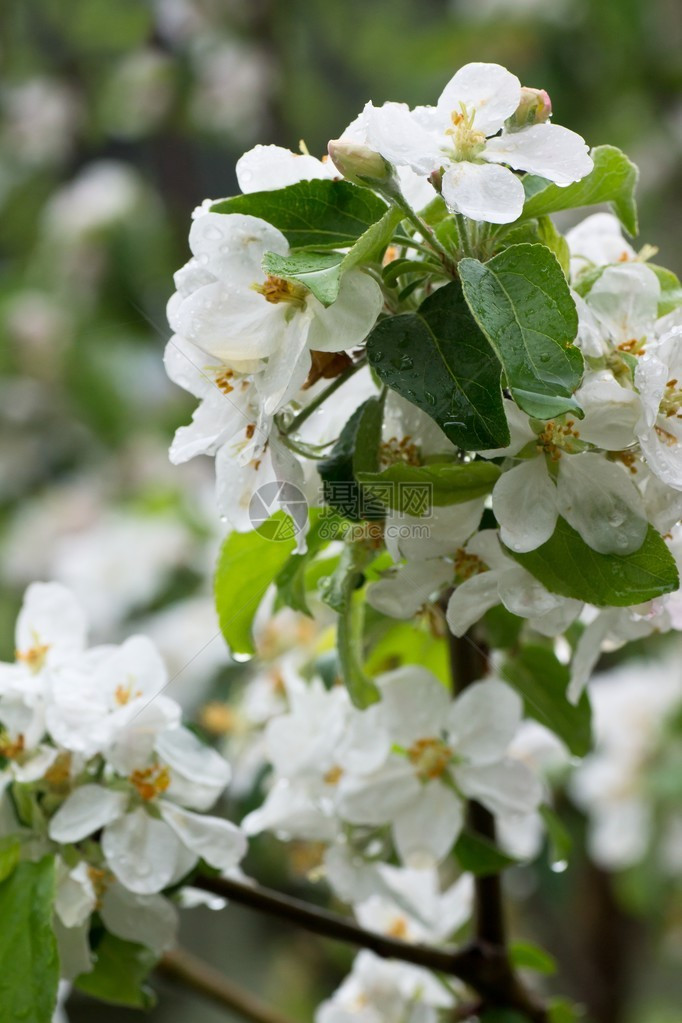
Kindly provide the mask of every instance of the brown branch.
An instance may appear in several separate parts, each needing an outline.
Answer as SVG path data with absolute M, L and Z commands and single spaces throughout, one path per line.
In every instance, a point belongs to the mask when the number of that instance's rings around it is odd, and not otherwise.
M 525 1013 L 533 1023 L 546 1023 L 546 1014 L 520 985 L 512 972 L 505 950 L 483 941 L 477 941 L 457 949 L 452 949 L 409 943 L 364 929 L 351 920 L 308 903 L 256 885 L 214 876 L 202 876 L 194 879 L 195 886 L 222 896 L 229 900 L 275 917 L 321 936 L 367 949 L 382 957 L 406 962 L 458 978 L 478 992 L 490 1005 L 514 1008 Z
M 474 909 L 476 938 L 479 945 L 491 947 L 496 952 L 496 971 L 491 989 L 486 992 L 477 984 L 472 984 L 484 997 L 490 1006 L 519 1009 L 531 1020 L 543 1023 L 547 1017 L 546 1010 L 524 986 L 514 970 L 508 955 L 503 896 L 500 873 L 475 878 L 475 896 Z M 457 695 L 488 673 L 488 651 L 468 633 L 457 638 L 448 631 L 448 645 L 453 694 Z M 494 816 L 483 806 L 474 800 L 467 803 L 467 822 L 472 831 L 494 843 L 496 842 L 496 829 Z
M 180 982 L 210 1000 L 254 1023 L 291 1023 L 291 1021 L 277 1010 L 265 1004 L 249 992 L 237 985 L 211 966 L 182 948 L 177 948 L 164 955 L 157 967 L 158 972 L 171 980 Z

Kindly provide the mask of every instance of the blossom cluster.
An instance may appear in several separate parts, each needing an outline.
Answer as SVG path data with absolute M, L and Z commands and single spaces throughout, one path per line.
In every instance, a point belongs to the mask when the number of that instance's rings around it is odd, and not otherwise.
M 176 912 L 172 902 L 160 893 L 181 883 L 201 860 L 222 871 L 236 867 L 246 850 L 246 838 L 232 822 L 206 814 L 222 794 L 231 775 L 226 761 L 181 724 L 181 707 L 163 692 L 169 681 L 163 661 L 151 641 L 142 636 L 133 636 L 120 645 L 86 646 L 86 614 L 69 591 L 57 583 L 30 585 L 16 625 L 16 662 L 0 665 L 0 741 L 3 838 L 17 840 L 21 857 L 32 861 L 56 853 L 55 916 L 64 976 L 80 975 L 93 967 L 87 939 L 92 915 L 96 909 L 110 933 L 145 944 L 157 953 L 173 942 Z

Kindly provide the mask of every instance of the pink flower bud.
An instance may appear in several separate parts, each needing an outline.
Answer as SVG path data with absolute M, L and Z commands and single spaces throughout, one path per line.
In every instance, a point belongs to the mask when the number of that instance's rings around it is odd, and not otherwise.
M 513 115 L 507 119 L 506 126 L 510 129 L 516 129 L 546 122 L 551 115 L 552 109 L 550 97 L 546 91 L 523 86 L 521 90 L 521 96 L 519 106 Z

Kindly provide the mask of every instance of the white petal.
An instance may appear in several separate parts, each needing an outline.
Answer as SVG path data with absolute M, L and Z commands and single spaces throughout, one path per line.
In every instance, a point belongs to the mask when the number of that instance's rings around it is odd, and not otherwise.
M 513 456 L 519 453 L 523 447 L 535 438 L 535 434 L 531 429 L 529 423 L 529 417 L 517 406 L 514 400 L 504 397 L 503 401 L 504 409 L 510 432 L 510 444 L 502 448 L 481 450 L 480 454 L 487 458 L 493 458 L 501 456 Z
M 458 162 L 449 165 L 442 178 L 442 194 L 448 208 L 455 212 L 463 214 L 473 220 L 494 223 L 509 223 L 515 221 L 522 212 L 524 200 L 524 190 L 520 180 L 507 168 L 485 163 Z
M 174 335 L 167 343 L 164 353 L 164 366 L 169 377 L 174 383 L 188 391 L 196 397 L 202 399 L 215 389 L 214 375 L 208 369 L 216 365 L 216 361 L 209 358 L 203 350 L 179 335 Z
M 586 298 L 587 304 L 603 328 L 616 344 L 643 338 L 653 332 L 660 295 L 660 283 L 651 268 L 640 262 L 627 262 L 607 267 L 593 285 Z
M 463 806 L 461 801 L 450 788 L 438 781 L 432 781 L 423 786 L 420 793 L 397 815 L 393 825 L 394 838 L 397 850 L 403 862 L 409 866 L 422 869 L 433 866 L 445 858 L 460 833 L 463 822 Z
M 639 549 L 644 541 L 648 526 L 643 502 L 634 484 L 620 465 L 608 461 L 596 453 L 587 452 L 582 454 L 562 457 L 557 482 L 557 509 L 590 547 L 603 554 L 629 554 Z
M 379 677 L 377 681 L 381 692 L 381 717 L 393 742 L 403 745 L 409 745 L 415 740 L 439 735 L 445 714 L 450 704 L 450 697 L 444 685 L 427 669 L 409 665 Z
M 48 646 L 47 656 L 49 664 L 59 663 L 81 651 L 85 645 L 87 629 L 85 613 L 73 594 L 65 587 L 57 583 L 32 583 L 27 589 L 22 607 L 17 618 L 15 637 L 16 648 L 20 652 L 27 652 L 39 646 Z
M 209 212 L 193 221 L 189 237 L 190 247 L 199 264 L 217 278 L 233 286 L 241 284 L 247 287 L 254 281 L 263 281 L 261 265 L 265 252 L 272 251 L 284 256 L 289 253 L 289 245 L 281 232 L 263 220 L 252 216 L 239 214 L 221 214 Z
M 50 822 L 48 832 L 51 839 L 62 844 L 66 844 L 79 841 L 113 821 L 123 813 L 128 801 L 128 795 L 96 784 L 88 784 L 75 789 L 66 799 Z
M 542 799 L 543 793 L 542 786 L 532 771 L 518 760 L 508 758 L 496 763 L 485 765 L 461 765 L 455 768 L 454 772 L 457 783 L 465 795 L 480 802 L 494 814 L 526 814 L 536 809 Z
M 268 830 L 287 840 L 295 838 L 307 841 L 329 843 L 337 837 L 338 825 L 336 819 L 325 813 L 317 800 L 303 786 L 293 785 L 283 779 L 275 784 L 260 807 L 246 816 L 241 823 L 246 835 L 256 835 Z
M 548 122 L 530 126 L 514 132 L 504 132 L 500 137 L 489 139 L 482 157 L 493 162 L 506 164 L 518 170 L 522 170 L 548 179 L 561 186 L 580 180 L 592 171 L 593 163 L 584 140 L 578 134 L 563 127 Z
M 402 759 L 394 758 L 379 770 L 365 777 L 343 776 L 339 787 L 338 815 L 343 819 L 356 824 L 381 825 L 389 822 L 412 800 L 417 798 L 421 787 L 409 763 Z
M 494 135 L 502 126 L 503 122 L 515 112 L 520 102 L 521 90 L 519 79 L 505 68 L 497 64 L 476 62 L 468 64 L 458 70 L 442 92 L 438 102 L 438 109 L 441 114 L 449 117 L 452 112 L 459 112 L 462 104 L 470 111 L 475 111 L 474 128 L 486 135 Z
M 636 254 L 634 250 L 624 238 L 619 220 L 611 213 L 601 212 L 590 215 L 565 234 L 571 256 L 571 273 L 572 277 L 583 269 L 614 263 L 624 262 L 635 258 Z
M 485 764 L 499 760 L 511 742 L 521 722 L 522 714 L 522 702 L 518 694 L 504 683 L 495 679 L 490 679 L 470 685 L 455 701 L 447 712 L 449 739 L 457 755 L 461 755 L 474 764 Z
M 383 727 L 381 707 L 378 703 L 361 712 L 350 708 L 347 723 L 336 752 L 336 760 L 343 769 L 355 773 L 367 774 L 379 768 L 389 754 L 391 745 L 388 733 Z
M 324 162 L 307 154 L 298 154 L 277 145 L 257 145 L 238 159 L 236 166 L 236 174 L 239 187 L 243 193 L 277 190 L 299 182 L 317 179 L 328 179 L 336 176 L 335 169 L 329 162 Z
M 607 370 L 588 374 L 579 390 L 575 392 L 576 399 L 582 407 L 585 414 L 579 426 L 580 438 L 605 450 L 620 451 L 631 445 L 636 423 L 640 414 L 640 400 L 633 390 L 621 386 Z
M 125 940 L 142 944 L 158 955 L 174 945 L 178 923 L 178 914 L 174 905 L 167 899 L 157 894 L 149 895 L 141 895 L 131 892 L 120 883 L 115 882 L 106 888 L 99 909 L 99 913 L 105 926 L 109 932 Z
M 308 345 L 311 350 L 330 352 L 336 352 L 351 349 L 363 342 L 373 326 L 383 306 L 383 297 L 378 284 L 367 274 L 359 270 L 348 272 L 342 277 L 338 297 L 332 305 L 326 308 L 314 299 L 309 299 L 308 303 L 314 314 L 308 337 Z
M 157 739 L 155 745 L 156 751 L 169 768 L 171 781 L 167 791 L 169 796 L 186 806 L 200 810 L 206 810 L 212 806 L 228 784 L 230 776 L 230 767 L 221 755 L 203 743 L 188 729 L 182 727 L 166 730 Z
M 485 497 L 453 505 L 432 507 L 428 519 L 424 517 L 388 512 L 385 530 L 386 546 L 395 561 L 405 558 L 417 561 L 441 555 L 450 555 L 459 547 L 463 546 L 479 525 L 485 505 Z
M 456 636 L 460 637 L 491 608 L 500 602 L 498 587 L 498 573 L 493 571 L 485 571 L 469 579 L 457 586 L 448 603 L 446 617 L 449 629 Z
M 522 462 L 501 475 L 497 481 L 492 493 L 493 509 L 500 526 L 500 538 L 511 549 L 518 552 L 527 552 L 535 549 L 547 541 L 554 531 L 557 519 L 556 502 L 556 488 L 551 480 L 543 457 L 537 457 Z
M 161 891 L 191 869 L 197 860 L 197 856 L 189 852 L 166 823 L 150 816 L 144 809 L 139 808 L 104 828 L 101 844 L 108 866 L 123 885 L 131 891 L 140 894 L 153 894 Z
M 451 564 L 442 559 L 435 558 L 424 561 L 412 562 L 391 570 L 381 579 L 368 587 L 366 594 L 367 604 L 384 614 L 399 619 L 411 619 L 433 594 L 452 579 L 453 569 Z
M 224 361 L 257 359 L 268 355 L 277 349 L 285 335 L 286 317 L 290 307 L 289 303 L 272 303 L 248 285 L 237 286 L 220 283 L 205 285 L 181 303 L 173 320 L 173 329 L 209 354 Z M 256 281 L 264 279 L 262 272 Z
M 223 871 L 235 867 L 247 852 L 247 840 L 243 831 L 232 822 L 215 817 L 205 816 L 190 812 L 163 800 L 161 804 L 161 813 L 164 820 L 173 830 L 184 845 L 210 865 Z
M 499 573 L 498 582 L 498 591 L 501 602 L 512 613 L 525 618 L 533 618 L 552 612 L 563 603 L 565 599 L 549 592 L 545 587 L 528 572 L 519 565 L 510 565 L 508 569 Z
M 56 883 L 55 910 L 64 927 L 71 928 L 83 925 L 90 917 L 97 904 L 97 899 L 92 882 L 89 876 L 87 864 L 81 860 L 76 867 L 70 870 L 59 856 L 56 861 Z
M 307 345 L 313 321 L 312 316 L 297 314 L 286 326 L 281 345 L 269 355 L 265 368 L 255 376 L 254 381 L 259 392 L 264 397 L 264 407 L 267 414 L 273 414 L 297 393 L 305 381 L 311 365 L 311 358 Z
M 388 102 L 380 107 L 365 108 L 366 122 L 366 144 L 396 166 L 407 166 L 419 174 L 427 175 L 440 166 L 443 159 L 438 135 L 425 129 L 419 117 L 403 103 Z

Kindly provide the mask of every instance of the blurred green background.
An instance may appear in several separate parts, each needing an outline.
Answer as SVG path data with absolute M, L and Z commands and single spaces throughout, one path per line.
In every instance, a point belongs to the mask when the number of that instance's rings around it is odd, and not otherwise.
M 297 150 L 300 139 L 319 156 L 369 99 L 432 103 L 455 69 L 471 60 L 496 61 L 510 68 L 524 83 L 549 90 L 557 122 L 580 132 L 591 145 L 610 143 L 621 147 L 640 165 L 640 243 L 660 246 L 658 262 L 682 272 L 682 12 L 679 0 L 158 0 L 3 0 L 0 10 L 0 543 L 0 644 L 3 656 L 12 656 L 12 625 L 24 586 L 33 578 L 59 578 L 93 601 L 96 637 L 113 639 L 139 626 L 153 633 L 171 661 L 174 635 L 179 694 L 191 711 L 225 660 L 211 619 L 208 574 L 216 538 L 209 465 L 170 468 L 165 453 L 174 428 L 190 416 L 191 402 L 166 381 L 162 363 L 172 273 L 186 260 L 190 210 L 206 196 L 219 197 L 235 191 L 234 162 L 252 144 L 274 142 Z M 600 1022 L 677 1023 L 670 969 L 653 969 L 665 935 L 682 927 L 650 878 L 632 880 L 625 904 L 640 916 L 627 922 L 610 885 L 576 865 L 560 877 L 540 867 L 531 884 L 530 915 L 551 944 L 559 935 L 567 987 L 576 998 L 586 997 L 596 969 L 607 992 Z M 220 915 L 195 909 L 185 922 L 186 941 L 213 961 L 285 1004 L 296 1019 L 309 1020 L 315 999 L 331 992 L 349 957 L 297 933 L 293 937 L 236 909 Z M 564 933 L 555 907 L 574 906 L 578 895 L 588 907 L 601 899 L 604 928 L 591 934 L 593 967 L 581 963 L 580 937 Z M 226 1015 L 164 985 L 152 1021 L 213 1023 Z M 76 999 L 69 1008 L 72 1021 L 135 1019 L 137 1014 Z M 174 611 L 185 622 L 191 610 L 198 623 L 183 656 Z M 208 654 L 187 673 L 185 660 L 205 643 Z M 295 887 L 302 882 L 274 874 L 275 882 Z M 518 891 L 530 883 L 522 871 Z

